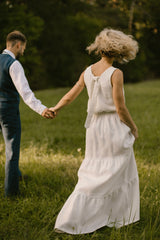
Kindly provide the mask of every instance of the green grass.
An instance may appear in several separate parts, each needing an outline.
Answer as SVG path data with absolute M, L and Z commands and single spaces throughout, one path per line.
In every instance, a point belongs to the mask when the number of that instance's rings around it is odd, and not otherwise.
M 91 234 L 73 236 L 65 234 L 58 234 L 53 231 L 55 220 L 58 213 L 77 182 L 77 171 L 84 157 L 85 141 L 85 133 L 84 124 L 86 115 L 87 95 L 85 90 L 72 104 L 62 110 L 55 120 L 47 120 L 42 118 L 27 107 L 22 101 L 20 106 L 21 110 L 22 130 L 21 148 L 20 167 L 23 174 L 29 175 L 28 181 L 20 183 L 21 196 L 14 198 L 4 198 L 4 175 L 5 155 L 4 144 L 2 136 L 0 140 L 0 167 L 0 240 L 70 240 L 75 239 L 86 240 L 90 239 L 95 240 L 160 240 L 160 129 L 160 81 L 152 81 L 143 83 L 125 85 L 126 104 L 139 129 L 139 137 L 134 146 L 140 181 L 141 201 L 141 218 L 140 222 L 117 230 L 105 227 Z M 36 96 L 42 100 L 42 102 L 48 106 L 54 106 L 68 89 L 55 89 L 40 91 L 36 91 Z

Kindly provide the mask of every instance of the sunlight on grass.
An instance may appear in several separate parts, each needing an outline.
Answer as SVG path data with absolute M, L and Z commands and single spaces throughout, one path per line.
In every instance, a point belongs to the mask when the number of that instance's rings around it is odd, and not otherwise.
M 141 205 L 141 218 L 140 222 L 117 230 L 113 228 L 103 228 L 91 234 L 73 236 L 65 234 L 58 234 L 53 231 L 55 220 L 57 215 L 67 198 L 73 190 L 77 180 L 77 172 L 84 157 L 85 145 L 85 133 L 84 124 L 86 115 L 87 95 L 85 91 L 72 104 L 61 111 L 55 120 L 44 120 L 21 102 L 22 137 L 20 159 L 20 168 L 23 174 L 29 175 L 28 181 L 20 183 L 20 188 L 21 194 L 18 198 L 5 199 L 3 194 L 4 188 L 4 176 L 5 154 L 4 143 L 1 136 L 0 143 L 0 195 L 1 199 L 0 204 L 0 239 L 7 240 L 63 240 L 78 239 L 83 240 L 94 239 L 99 240 L 103 239 L 110 240 L 156 240 L 160 239 L 160 177 L 160 128 L 159 124 L 160 120 L 160 81 L 153 81 L 144 83 L 132 84 L 125 85 L 126 97 L 126 103 L 139 129 L 139 137 L 134 146 L 140 181 Z M 45 90 L 36 92 L 36 96 L 42 100 L 47 106 L 52 106 L 65 94 L 68 89 Z

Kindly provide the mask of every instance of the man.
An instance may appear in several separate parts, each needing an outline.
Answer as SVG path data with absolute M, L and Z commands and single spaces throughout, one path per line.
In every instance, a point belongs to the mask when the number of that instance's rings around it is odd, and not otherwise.
M 46 118 L 54 118 L 54 113 L 45 106 L 41 104 L 40 100 L 36 99 L 33 92 L 31 91 L 22 66 L 17 59 L 22 56 L 26 47 L 26 38 L 20 31 L 14 31 L 9 33 L 6 40 L 6 48 L 0 56 L 0 124 L 5 142 L 6 153 L 5 176 L 5 196 L 18 194 L 19 190 L 19 178 L 21 177 L 21 173 L 19 169 L 19 156 L 20 146 L 21 126 L 19 110 L 19 103 L 20 99 L 19 94 L 20 94 L 25 103 L 33 110 L 41 115 Z

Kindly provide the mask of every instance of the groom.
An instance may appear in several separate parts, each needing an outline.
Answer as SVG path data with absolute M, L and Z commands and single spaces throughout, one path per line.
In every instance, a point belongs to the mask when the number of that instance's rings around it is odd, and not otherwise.
M 54 118 L 54 113 L 45 106 L 41 104 L 41 101 L 36 98 L 34 94 L 30 88 L 27 80 L 22 66 L 17 59 L 22 56 L 26 47 L 26 37 L 20 31 L 14 31 L 9 33 L 6 40 L 6 48 L 0 56 L 0 127 L 2 131 L 5 143 L 6 158 L 5 171 L 5 196 L 16 195 L 19 191 L 19 178 L 22 177 L 19 168 L 19 154 L 20 148 L 21 126 L 19 108 L 20 95 L 25 103 L 33 110 L 41 115 L 46 118 Z

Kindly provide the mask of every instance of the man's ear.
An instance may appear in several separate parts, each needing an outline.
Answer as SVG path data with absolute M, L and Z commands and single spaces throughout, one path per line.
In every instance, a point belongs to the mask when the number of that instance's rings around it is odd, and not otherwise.
M 16 48 L 19 49 L 21 45 L 21 42 L 19 40 L 16 44 Z

